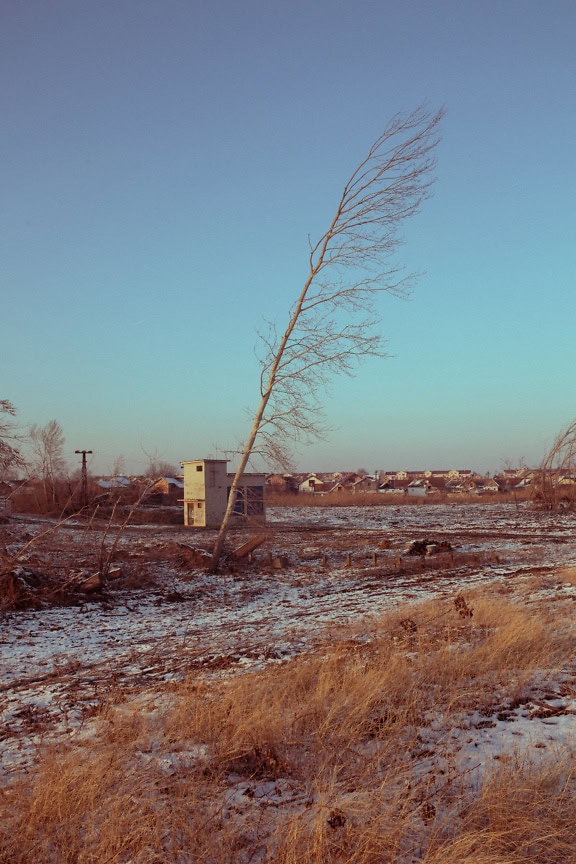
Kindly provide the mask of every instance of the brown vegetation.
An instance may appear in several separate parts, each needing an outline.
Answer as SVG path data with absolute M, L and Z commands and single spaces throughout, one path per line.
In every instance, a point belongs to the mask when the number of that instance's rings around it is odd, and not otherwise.
M 542 462 L 535 476 L 532 491 L 533 499 L 541 506 L 547 509 L 555 510 L 559 508 L 566 509 L 573 509 L 576 503 L 576 420 L 559 433 Z
M 379 506 L 420 506 L 444 504 L 483 504 L 506 503 L 518 504 L 530 500 L 531 494 L 529 488 L 512 492 L 480 495 L 475 494 L 439 492 L 420 497 L 412 497 L 405 494 L 337 492 L 326 494 L 304 493 L 293 494 L 279 493 L 273 490 L 267 490 L 266 505 L 272 507 L 320 507 Z
M 559 669 L 574 656 L 574 632 L 569 621 L 478 593 L 407 607 L 327 639 L 316 653 L 225 680 L 190 677 L 183 685 L 109 707 L 97 721 L 96 733 L 84 743 L 43 754 L 37 769 L 4 790 L 0 805 L 0 861 L 15 864 L 33 862 L 157 862 L 275 862 L 279 864 L 417 862 L 428 864 L 510 864 L 569 861 L 576 859 L 576 803 L 571 753 L 551 761 L 532 750 L 510 755 L 474 773 L 484 754 L 469 764 L 459 748 L 479 730 L 528 700 L 536 676 L 544 669 Z

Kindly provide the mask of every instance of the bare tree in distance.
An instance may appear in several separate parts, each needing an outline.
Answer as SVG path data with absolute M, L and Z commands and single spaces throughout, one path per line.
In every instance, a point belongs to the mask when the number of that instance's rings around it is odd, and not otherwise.
M 57 491 L 57 481 L 64 478 L 67 474 L 68 468 L 63 452 L 65 439 L 61 425 L 54 418 L 41 428 L 37 423 L 32 425 L 29 432 L 33 455 L 33 468 L 41 475 L 47 504 L 53 505 L 57 503 L 58 496 Z
M 22 438 L 22 436 L 13 422 L 3 417 L 0 423 L 0 479 L 6 476 L 12 471 L 21 469 L 25 466 L 25 461 L 18 445 Z M 8 400 L 4 399 L 0 399 L 0 415 L 6 415 L 9 417 L 15 417 L 17 412 L 13 404 Z
M 179 472 L 173 464 L 163 460 L 156 449 L 153 453 L 148 453 L 145 449 L 144 452 L 149 461 L 146 469 L 146 476 L 150 478 L 173 477 Z
M 112 464 L 110 472 L 110 476 L 116 477 L 117 476 L 123 476 L 126 471 L 126 461 L 125 456 L 122 454 L 115 458 Z
M 532 486 L 532 496 L 539 505 L 552 510 L 556 509 L 560 506 L 573 507 L 576 502 L 576 420 L 574 420 L 559 433 L 541 463 L 535 474 Z
M 415 274 L 405 275 L 393 259 L 402 241 L 398 232 L 403 222 L 417 213 L 431 192 L 442 110 L 433 113 L 421 107 L 410 113 L 395 115 L 346 182 L 329 227 L 316 243 L 309 241 L 308 269 L 302 288 L 290 310 L 286 328 L 280 331 L 271 323 L 266 334 L 260 334 L 263 350 L 260 360 L 260 401 L 232 483 L 226 511 L 214 546 L 211 567 L 217 569 L 234 507 L 237 487 L 258 439 L 259 450 L 285 451 L 286 440 L 310 440 L 323 434 L 320 394 L 335 373 L 351 374 L 362 357 L 384 355 L 382 338 L 377 329 L 379 317 L 374 303 L 381 292 L 404 295 L 411 286 Z

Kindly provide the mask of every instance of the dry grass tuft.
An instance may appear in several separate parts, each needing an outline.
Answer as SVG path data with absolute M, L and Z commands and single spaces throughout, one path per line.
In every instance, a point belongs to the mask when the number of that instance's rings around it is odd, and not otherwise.
M 576 566 L 571 566 L 565 568 L 560 571 L 559 575 L 560 581 L 564 583 L 568 583 L 572 585 L 576 585 Z
M 576 789 L 573 771 L 555 759 L 541 761 L 538 765 L 516 760 L 502 767 L 487 777 L 477 797 L 469 799 L 456 833 L 450 825 L 444 829 L 450 836 L 443 839 L 441 830 L 431 839 L 427 853 L 423 861 L 427 864 L 443 864 L 448 861 L 454 864 L 525 864 L 545 862 L 567 862 L 575 860 L 576 848 L 574 829 L 576 822 Z
M 133 794 L 142 785 L 153 786 L 149 779 L 125 762 L 120 749 L 109 748 L 86 755 L 72 752 L 64 756 L 57 754 L 47 757 L 32 784 L 20 783 L 13 791 L 18 794 L 19 805 L 8 818 L 3 818 L 0 846 L 3 862 L 55 861 L 61 862 L 123 860 L 123 856 L 138 855 L 147 847 L 158 847 L 162 834 L 162 823 L 152 798 Z

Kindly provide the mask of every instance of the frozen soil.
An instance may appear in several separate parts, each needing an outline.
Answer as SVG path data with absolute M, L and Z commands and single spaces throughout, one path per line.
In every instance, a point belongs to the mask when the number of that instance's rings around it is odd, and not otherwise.
M 270 510 L 267 539 L 250 562 L 229 560 L 220 575 L 190 564 L 187 547 L 209 550 L 215 532 L 171 527 L 141 526 L 122 530 L 70 522 L 57 528 L 47 523 L 17 517 L 0 530 L 0 550 L 15 562 L 16 579 L 26 588 L 27 607 L 0 612 L 0 773 L 5 780 L 31 767 L 38 758 L 38 747 L 46 742 L 80 740 L 90 734 L 91 720 L 119 698 L 155 699 L 192 673 L 218 676 L 273 663 L 319 648 L 344 625 L 368 620 L 388 608 L 440 596 L 451 597 L 480 585 L 530 604 L 572 604 L 576 597 L 572 584 L 562 580 L 561 569 L 576 564 L 573 515 L 543 513 L 512 505 L 458 505 L 321 508 L 279 508 Z M 507 711 L 505 693 L 497 697 L 494 717 L 474 717 L 462 734 L 472 766 L 478 751 L 498 753 L 517 737 L 529 735 L 542 745 L 574 730 L 574 668 L 535 684 L 532 699 Z M 105 561 L 114 577 L 94 594 L 79 590 L 79 573 L 89 577 Z M 431 556 L 410 556 L 405 551 L 413 540 L 448 541 L 453 551 Z M 228 548 L 236 549 L 259 529 L 232 531 Z M 238 787 L 238 795 L 246 805 L 254 799 Z M 530 719 L 529 732 L 521 723 Z

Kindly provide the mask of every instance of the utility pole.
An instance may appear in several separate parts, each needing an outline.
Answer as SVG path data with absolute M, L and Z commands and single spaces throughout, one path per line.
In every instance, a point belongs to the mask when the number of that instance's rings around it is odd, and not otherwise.
M 82 454 L 81 485 L 81 508 L 85 507 L 87 503 L 87 472 L 86 455 L 94 452 L 91 450 L 75 450 L 75 454 Z

